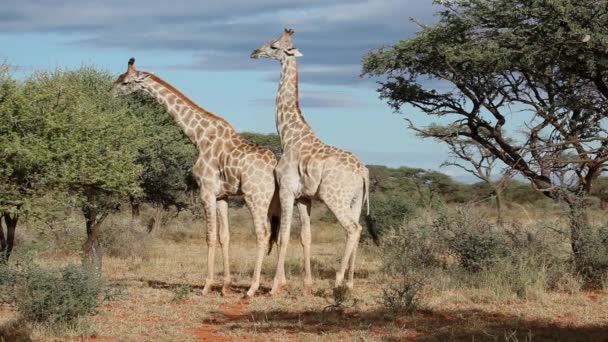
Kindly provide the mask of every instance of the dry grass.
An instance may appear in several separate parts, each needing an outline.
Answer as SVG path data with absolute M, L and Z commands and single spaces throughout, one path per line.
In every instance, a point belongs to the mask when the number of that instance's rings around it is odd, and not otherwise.
M 283 293 L 271 298 L 266 293 L 271 282 L 276 260 L 274 252 L 265 259 L 261 294 L 248 302 L 241 299 L 247 288 L 253 267 L 254 247 L 252 228 L 246 210 L 233 210 L 231 222 L 233 287 L 230 295 L 222 298 L 218 289 L 205 298 L 200 294 L 205 278 L 206 244 L 204 238 L 204 225 L 184 215 L 170 223 L 169 231 L 183 230 L 188 237 L 178 242 L 166 232 L 155 232 L 144 257 L 119 258 L 108 256 L 104 259 L 104 275 L 112 296 L 99 307 L 99 314 L 88 317 L 81 325 L 57 331 L 41 326 L 32 326 L 35 340 L 157 341 L 237 340 L 316 341 L 357 340 L 366 341 L 429 340 L 501 340 L 509 341 L 602 340 L 608 336 L 608 295 L 603 292 L 548 292 L 540 290 L 523 299 L 511 294 L 503 294 L 488 286 L 464 287 L 440 276 L 430 274 L 424 294 L 425 308 L 412 314 L 394 317 L 381 307 L 382 288 L 387 282 L 381 272 L 381 261 L 376 249 L 365 244 L 359 249 L 357 280 L 346 309 L 342 311 L 324 310 L 332 303 L 331 294 L 335 268 L 341 255 L 344 237 L 342 229 L 334 223 L 313 219 L 313 254 L 314 295 L 302 296 L 302 256 L 296 218 L 287 263 L 288 285 Z M 38 254 L 38 263 L 56 266 L 79 260 L 78 254 L 54 251 Z M 17 315 L 11 306 L 0 306 L 0 325 L 14 321 Z M 221 279 L 221 253 L 217 250 L 218 285 Z M 176 292 L 187 290 L 176 299 Z

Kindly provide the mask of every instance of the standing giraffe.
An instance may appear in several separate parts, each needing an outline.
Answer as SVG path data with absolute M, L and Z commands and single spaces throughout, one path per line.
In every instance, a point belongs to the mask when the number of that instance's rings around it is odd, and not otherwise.
M 135 60 L 131 58 L 128 63 L 128 70 L 113 83 L 112 92 L 116 95 L 124 95 L 137 91 L 147 93 L 164 106 L 188 138 L 195 144 L 199 151 L 199 157 L 193 168 L 193 173 L 198 183 L 207 223 L 208 265 L 208 273 L 203 292 L 207 295 L 214 281 L 214 258 L 218 232 L 215 227 L 219 226 L 219 240 L 223 254 L 224 280 L 221 294 L 228 292 L 231 281 L 229 263 L 229 235 L 227 209 L 227 196 L 242 195 L 252 215 L 257 241 L 257 254 L 252 283 L 247 293 L 249 297 L 253 296 L 259 287 L 261 268 L 265 251 L 269 246 L 272 231 L 276 235 L 279 223 L 279 207 L 275 193 L 275 181 L 273 171 L 277 163 L 276 158 L 270 150 L 262 148 L 243 139 L 227 121 L 201 108 L 175 88 L 152 73 L 136 70 L 134 64 Z
M 310 248 L 311 240 L 310 219 L 311 199 L 316 198 L 322 200 L 333 213 L 346 231 L 347 237 L 346 245 L 340 267 L 336 274 L 335 287 L 341 287 L 347 267 L 349 268 L 347 287 L 353 287 L 356 252 L 362 228 L 359 219 L 363 202 L 367 202 L 367 212 L 369 216 L 369 171 L 352 153 L 323 143 L 303 117 L 299 106 L 298 91 L 298 75 L 296 58 L 302 55 L 292 42 L 291 37 L 294 31 L 286 28 L 284 33 L 277 39 L 266 44 L 252 52 L 251 57 L 256 58 L 264 57 L 279 60 L 281 64 L 281 74 L 276 101 L 276 123 L 283 151 L 283 155 L 276 168 L 275 173 L 279 186 L 281 210 L 281 222 L 279 259 L 271 293 L 276 294 L 286 282 L 284 267 L 285 258 L 290 232 L 294 200 L 302 220 L 301 243 L 303 247 L 305 268 L 304 293 L 310 293 L 312 284 L 310 261 Z

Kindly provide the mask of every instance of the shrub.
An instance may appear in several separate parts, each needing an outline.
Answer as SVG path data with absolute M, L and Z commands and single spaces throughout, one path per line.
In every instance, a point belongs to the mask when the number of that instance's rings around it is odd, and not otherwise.
M 131 226 L 123 222 L 116 222 L 114 217 L 107 222 L 102 237 L 102 242 L 104 247 L 104 251 L 110 256 L 123 259 L 130 258 L 141 257 L 143 260 L 149 258 L 151 249 L 151 236 L 144 231 Z
M 587 283 L 594 286 L 598 286 L 601 284 L 602 280 L 608 272 L 608 227 L 587 227 L 581 231 L 582 235 L 578 255 L 575 259 L 583 266 L 578 268 L 584 279 Z
M 383 289 L 382 302 L 385 308 L 389 310 L 391 313 L 396 314 L 402 313 L 411 314 L 422 307 L 421 298 L 422 280 L 412 274 L 408 276 L 404 274 L 396 285 L 393 285 Z
M 28 321 L 48 323 L 61 323 L 70 322 L 84 315 L 93 313 L 97 305 L 101 286 L 100 279 L 90 271 L 78 265 L 70 265 L 60 270 L 52 271 L 33 266 L 23 271 L 23 285 L 17 297 L 17 307 L 20 314 Z
M 17 274 L 14 272 L 5 264 L 0 263 L 0 303 L 12 303 L 15 299 L 14 288 L 17 278 Z
M 190 285 L 184 284 L 172 288 L 172 293 L 173 291 L 174 295 L 173 301 L 177 302 L 181 301 L 185 299 L 189 296 L 192 291 L 192 287 Z
M 33 341 L 30 337 L 31 333 L 31 328 L 28 323 L 20 319 L 15 320 L 11 320 L 0 325 L 0 341 Z
M 440 258 L 442 247 L 441 243 L 433 234 L 432 227 L 410 223 L 388 232 L 383 238 L 383 249 L 382 253 L 383 269 L 387 277 L 387 285 L 383 289 L 381 304 L 391 313 L 395 315 L 401 313 L 411 314 L 422 306 L 421 294 L 425 284 L 423 279 L 427 279 L 430 271 L 442 265 Z
M 445 210 L 440 211 L 438 217 L 434 223 L 436 230 L 440 232 L 443 237 L 445 243 L 450 251 L 456 258 L 464 269 L 471 272 L 477 272 L 490 266 L 500 258 L 508 255 L 509 251 L 503 228 L 493 224 L 485 217 L 466 207 L 459 207 L 455 211 Z

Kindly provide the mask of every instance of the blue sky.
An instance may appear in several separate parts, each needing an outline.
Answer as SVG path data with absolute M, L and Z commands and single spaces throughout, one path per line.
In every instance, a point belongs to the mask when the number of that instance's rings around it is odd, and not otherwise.
M 285 26 L 295 29 L 294 41 L 304 56 L 299 59 L 301 102 L 303 113 L 320 137 L 326 142 L 355 152 L 365 163 L 438 169 L 441 162 L 447 158 L 446 149 L 436 142 L 418 139 L 406 127 L 402 114 L 396 114 L 377 96 L 374 80 L 359 78 L 361 59 L 368 51 L 413 35 L 417 28 L 408 18 L 413 17 L 425 23 L 433 23 L 433 13 L 440 9 L 429 0 L 356 0 L 352 1 L 288 0 L 161 1 L 157 0 L 140 1 L 22 0 L 0 5 L 0 56 L 15 67 L 15 76 L 22 77 L 37 69 L 61 67 L 73 68 L 85 64 L 107 69 L 116 74 L 124 72 L 127 60 L 134 56 L 139 69 L 151 71 L 172 84 L 203 107 L 227 119 L 240 131 L 275 132 L 274 117 L 274 103 L 280 68 L 276 61 L 249 59 L 252 50 L 279 35 Z M 440 169 L 462 180 L 470 180 L 457 169 Z M 425 123 L 422 115 L 415 115 L 417 123 Z M 412 109 L 404 108 L 405 113 L 416 114 Z

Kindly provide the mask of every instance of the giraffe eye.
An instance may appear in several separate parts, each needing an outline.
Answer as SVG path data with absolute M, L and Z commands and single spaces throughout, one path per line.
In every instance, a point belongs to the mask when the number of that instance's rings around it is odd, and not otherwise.
M 274 50 L 277 50 L 279 48 L 271 45 L 270 48 Z
M 120 84 L 124 85 L 128 85 L 128 82 L 123 82 Z

